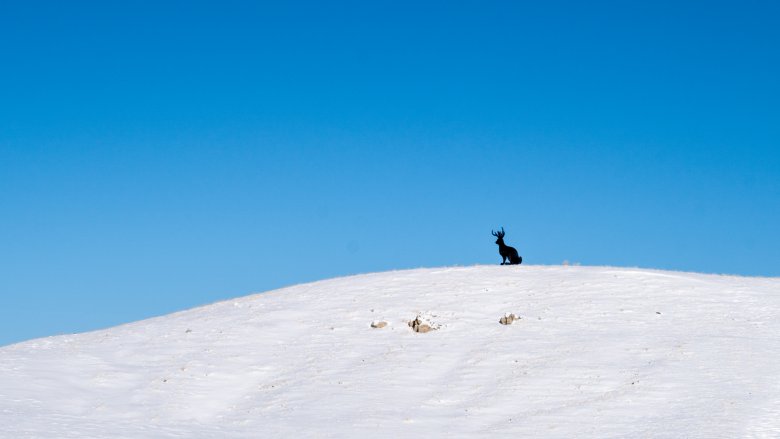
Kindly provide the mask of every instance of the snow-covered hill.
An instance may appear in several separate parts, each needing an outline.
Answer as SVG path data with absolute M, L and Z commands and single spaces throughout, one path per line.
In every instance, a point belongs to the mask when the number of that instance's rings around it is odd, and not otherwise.
M 780 437 L 780 280 L 601 267 L 477 266 L 388 272 L 321 281 L 237 299 L 96 332 L 34 340 L 0 349 L 0 436 L 7 438 L 42 437 L 154 438 L 293 437 L 464 437 L 494 437 L 499 433 L 518 433 L 528 437 L 699 437 L 703 438 Z M 434 330 L 415 333 L 406 323 L 418 316 Z M 507 312 L 522 317 L 509 326 L 498 323 Z M 374 322 L 387 322 L 384 328 L 371 328 Z

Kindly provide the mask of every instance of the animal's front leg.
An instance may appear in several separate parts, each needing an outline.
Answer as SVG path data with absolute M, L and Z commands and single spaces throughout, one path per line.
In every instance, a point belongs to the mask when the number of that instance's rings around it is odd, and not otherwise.
M 506 263 L 506 256 L 503 256 L 502 254 L 502 261 L 501 265 L 505 265 Z

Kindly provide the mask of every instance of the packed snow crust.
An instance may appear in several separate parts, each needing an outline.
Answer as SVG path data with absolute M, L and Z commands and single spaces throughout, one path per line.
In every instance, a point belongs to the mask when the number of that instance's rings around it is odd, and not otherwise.
M 526 266 L 522 265 L 422 269 L 353 276 L 285 288 L 95 332 L 44 338 L 0 348 L 0 438 L 234 438 L 299 437 L 492 437 L 506 432 L 537 438 L 610 437 L 701 438 L 780 437 L 780 278 L 754 278 L 606 267 Z M 418 317 L 436 330 L 413 332 L 409 322 Z M 507 326 L 498 321 L 512 312 L 519 318 Z

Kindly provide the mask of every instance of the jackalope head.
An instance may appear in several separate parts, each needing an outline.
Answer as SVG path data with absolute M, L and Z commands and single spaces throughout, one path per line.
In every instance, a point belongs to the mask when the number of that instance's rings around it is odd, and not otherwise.
M 505 245 L 503 241 L 503 237 L 505 236 L 505 232 L 503 228 L 503 226 L 499 232 L 491 231 L 493 236 L 494 236 L 498 237 L 495 243 L 499 245 L 500 246 Z

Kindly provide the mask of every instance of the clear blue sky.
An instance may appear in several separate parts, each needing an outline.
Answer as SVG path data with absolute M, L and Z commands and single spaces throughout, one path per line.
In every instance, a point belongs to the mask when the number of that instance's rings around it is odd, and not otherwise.
M 17 2 L 0 5 L 0 345 L 45 335 L 91 330 L 296 283 L 349 274 L 424 266 L 495 264 L 501 262 L 490 231 L 502 225 L 527 264 L 559 264 L 563 261 L 749 275 L 780 276 L 780 3 L 771 1 L 633 2 L 258 2 Z

